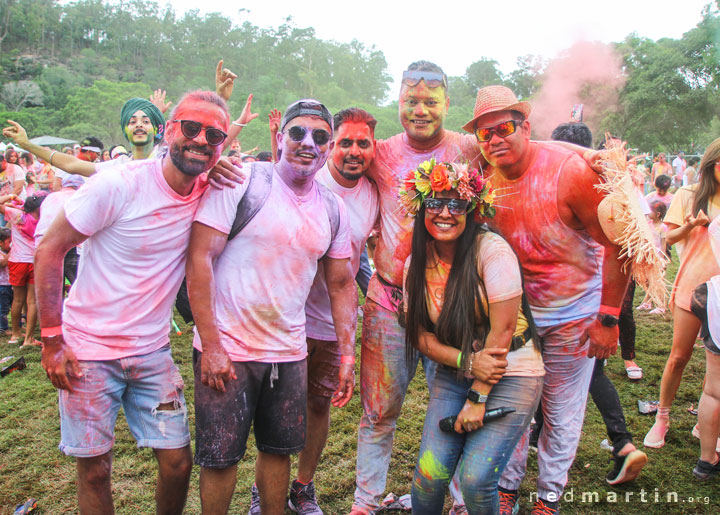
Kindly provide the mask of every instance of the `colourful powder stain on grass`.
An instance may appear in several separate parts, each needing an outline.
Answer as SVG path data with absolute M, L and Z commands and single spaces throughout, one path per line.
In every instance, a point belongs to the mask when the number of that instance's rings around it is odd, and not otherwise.
M 422 476 L 431 481 L 441 479 L 449 479 L 450 475 L 448 469 L 434 457 L 432 451 L 428 450 L 421 455 L 419 462 L 419 471 Z

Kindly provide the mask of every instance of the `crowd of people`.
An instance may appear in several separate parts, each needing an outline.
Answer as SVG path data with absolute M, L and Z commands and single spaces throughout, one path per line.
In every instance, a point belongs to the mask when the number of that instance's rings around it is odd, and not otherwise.
M 530 445 L 537 447 L 538 473 L 533 514 L 556 514 L 579 443 L 589 392 L 603 417 L 614 459 L 606 480 L 612 486 L 635 480 L 649 459 L 628 432 L 617 390 L 602 369 L 620 342 L 629 379 L 642 379 L 642 368 L 635 362 L 633 300 L 636 285 L 621 246 L 601 222 L 603 150 L 592 150 L 592 132 L 581 122 L 560 125 L 548 143 L 530 140 L 530 105 L 502 85 L 479 90 L 472 118 L 459 134 L 443 128 L 449 104 L 447 75 L 433 62 L 416 61 L 403 73 L 398 106 L 403 133 L 376 141 L 374 116 L 353 106 L 333 114 L 318 100 L 302 99 L 269 114 L 271 151 L 242 153 L 237 135 L 256 118 L 250 94 L 239 117 L 232 119 L 227 106 L 237 76 L 218 62 L 215 91 L 190 91 L 170 111 L 163 91 L 125 102 L 119 120 L 128 145 L 106 149 L 96 137 L 87 137 L 74 148 L 54 150 L 32 144 L 22 126 L 10 120 L 3 133 L 15 145 L 3 156 L 0 210 L 10 229 L 0 229 L 0 329 L 7 330 L 7 311 L 11 307 L 11 342 L 42 346 L 42 365 L 58 393 L 62 452 L 76 458 L 79 513 L 113 513 L 111 481 L 115 421 L 121 406 L 138 447 L 152 447 L 159 466 L 155 496 L 158 513 L 183 513 L 193 462 L 200 467 L 199 489 L 203 514 L 227 514 L 252 427 L 258 452 L 248 514 L 321 514 L 313 480 L 331 429 L 330 410 L 348 405 L 355 388 L 358 283 L 365 294 L 359 354 L 361 417 L 358 429 L 356 484 L 350 515 L 370 514 L 381 508 L 395 432 L 407 389 L 421 361 L 430 395 L 408 506 L 416 514 L 441 514 L 448 488 L 453 500 L 452 514 L 516 513 Z M 656 422 L 643 441 L 646 448 L 664 446 L 672 401 L 699 333 L 706 348 L 707 372 L 695 430 L 702 447 L 693 475 L 703 481 L 720 472 L 720 210 L 720 139 L 710 144 L 696 170 L 660 155 L 648 174 L 656 190 L 643 197 L 642 169 L 636 185 L 657 253 L 666 255 L 674 244 L 681 262 L 670 301 L 674 324 L 673 345 L 663 376 Z M 196 324 L 193 345 L 195 448 L 192 456 L 183 378 L 172 359 L 168 334 L 174 305 Z M 664 312 L 648 295 L 636 309 Z M 290 459 L 298 453 L 297 477 L 290 479 Z M 38 312 L 42 343 L 34 339 Z M 367 246 L 376 270 L 370 277 Z

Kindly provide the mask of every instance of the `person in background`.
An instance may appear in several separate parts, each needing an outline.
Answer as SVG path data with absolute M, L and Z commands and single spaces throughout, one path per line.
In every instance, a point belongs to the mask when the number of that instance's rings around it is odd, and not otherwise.
M 664 254 L 668 253 L 666 239 L 668 229 L 663 220 L 667 212 L 667 207 L 662 201 L 655 201 L 650 206 L 651 212 L 648 216 L 650 227 L 654 238 L 654 242 L 657 252 Z M 640 305 L 636 309 L 642 311 L 650 311 L 650 314 L 662 314 L 666 311 L 663 306 L 652 307 L 649 294 L 647 292 Z
M 11 309 L 12 325 L 12 335 L 8 343 L 19 343 L 21 339 L 21 318 L 24 306 L 26 309 L 26 328 L 22 346 L 41 344 L 33 338 L 37 320 L 37 311 L 34 284 L 34 267 L 33 263 L 35 251 L 34 234 L 39 217 L 40 206 L 45 199 L 45 195 L 30 196 L 23 203 L 18 202 L 15 195 L 0 196 L 0 211 L 10 226 L 13 244 L 9 253 L 8 262 L 9 280 L 13 290 L 13 301 Z
M 13 299 L 13 290 L 9 280 L 8 265 L 8 259 L 12 241 L 11 234 L 11 230 L 7 228 L 0 228 L 0 334 L 5 335 L 9 329 L 7 316 L 8 316 Z
M 672 180 L 670 176 L 662 174 L 656 177 L 654 183 L 655 187 L 655 191 L 650 193 L 645 197 L 649 205 L 652 205 L 653 203 L 658 201 L 663 203 L 668 208 L 669 208 L 673 198 L 673 194 L 667 192 L 672 184 Z
M 692 355 L 694 344 L 702 323 L 691 311 L 691 299 L 694 288 L 720 273 L 720 265 L 714 259 L 706 226 L 720 214 L 720 137 L 708 146 L 700 164 L 700 178 L 698 184 L 680 188 L 676 193 L 663 221 L 668 228 L 667 241 L 671 246 L 676 244 L 680 262 L 669 304 L 673 314 L 673 338 L 671 351 L 662 376 L 659 405 L 654 425 L 647 434 L 644 441 L 645 447 L 658 448 L 665 446 L 665 437 L 670 424 L 670 409 L 681 381 L 684 369 Z

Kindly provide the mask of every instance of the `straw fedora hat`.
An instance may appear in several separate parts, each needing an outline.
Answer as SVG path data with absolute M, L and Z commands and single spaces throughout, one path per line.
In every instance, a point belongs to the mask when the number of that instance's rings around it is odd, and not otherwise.
M 504 86 L 495 85 L 484 87 L 478 91 L 472 119 L 463 126 L 463 129 L 468 132 L 473 133 L 475 123 L 479 117 L 485 114 L 493 112 L 510 110 L 522 113 L 527 120 L 531 111 L 531 105 L 527 102 L 519 102 L 514 93 L 508 88 Z

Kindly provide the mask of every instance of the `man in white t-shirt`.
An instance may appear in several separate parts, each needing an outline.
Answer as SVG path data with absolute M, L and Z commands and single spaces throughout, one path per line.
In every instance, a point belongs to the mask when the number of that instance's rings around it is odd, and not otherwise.
M 684 158 L 684 152 L 680 151 L 677 156 L 672 162 L 672 167 L 673 169 L 675 182 L 678 187 L 685 185 L 686 181 L 685 176 L 685 171 L 687 164 Z
M 122 404 L 131 433 L 140 447 L 151 447 L 157 457 L 159 472 L 155 495 L 158 513 L 183 513 L 192 464 L 182 378 L 171 357 L 168 334 L 173 303 L 184 274 L 186 252 L 193 217 L 207 183 L 205 174 L 218 161 L 230 122 L 225 102 L 213 92 L 196 91 L 185 96 L 175 109 L 166 135 L 169 151 L 163 158 L 121 163 L 110 173 L 96 174 L 68 200 L 41 241 L 36 254 L 37 290 L 43 341 L 42 364 L 54 386 L 58 388 L 61 423 L 61 451 L 77 458 L 79 512 L 86 513 L 112 512 L 111 469 L 115 419 Z M 79 276 L 63 307 L 62 292 L 63 258 L 69 249 L 84 242 Z
M 305 449 L 299 454 L 297 478 L 292 483 L 289 500 L 295 512 L 311 515 L 323 515 L 316 501 L 313 477 L 326 442 L 330 421 L 330 409 L 332 396 L 338 389 L 341 358 L 333 321 L 324 268 L 320 262 L 305 308 L 306 317 L 308 392 L 307 434 Z M 360 266 L 360 257 L 378 216 L 379 202 L 376 185 L 364 176 L 374 157 L 374 131 L 377 121 L 367 112 L 358 108 L 349 108 L 336 113 L 334 117 L 334 147 L 326 164 L 317 173 L 316 180 L 341 197 L 347 210 L 351 236 L 352 252 L 351 262 L 353 274 L 357 274 Z M 354 363 L 354 358 L 346 357 L 346 361 Z
M 324 266 L 335 329 L 341 352 L 340 385 L 334 396 L 336 405 L 344 406 L 352 396 L 354 381 L 354 331 L 357 314 L 357 294 L 349 258 L 353 255 L 345 207 L 337 197 L 313 179 L 332 149 L 332 117 L 323 104 L 309 99 L 296 102 L 287 109 L 276 138 L 282 155 L 279 163 L 253 163 L 252 174 L 269 173 L 269 191 L 258 212 L 234 238 L 228 239 L 241 201 L 250 181 L 238 189 L 208 190 L 196 214 L 188 256 L 187 285 L 196 325 L 195 350 L 196 461 L 201 466 L 200 491 L 203 513 L 226 513 L 234 490 L 238 461 L 243 457 L 251 424 L 254 428 L 258 453 L 252 514 L 281 514 L 284 509 L 290 470 L 290 455 L 299 452 L 305 446 L 307 381 L 305 318 L 305 304 L 320 260 Z

